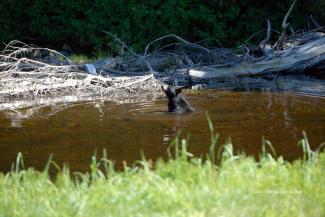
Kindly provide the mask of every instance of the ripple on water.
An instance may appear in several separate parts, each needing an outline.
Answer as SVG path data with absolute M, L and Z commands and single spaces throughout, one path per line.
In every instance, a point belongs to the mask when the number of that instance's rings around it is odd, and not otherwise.
M 180 116 L 172 115 L 167 112 L 167 100 L 163 99 L 152 102 L 147 102 L 127 104 L 117 104 L 108 102 L 100 104 L 90 103 L 85 103 L 66 106 L 34 108 L 14 112 L 10 111 L 0 113 L 0 171 L 8 171 L 18 152 L 23 152 L 26 164 L 41 169 L 43 168 L 50 154 L 54 154 L 54 160 L 59 163 L 68 162 L 72 170 L 85 170 L 89 168 L 90 157 L 96 150 L 98 154 L 104 149 L 108 151 L 108 156 L 119 164 L 124 160 L 130 162 L 139 159 L 141 150 L 143 150 L 147 158 L 164 157 L 169 143 L 179 134 L 182 138 L 190 135 L 190 151 L 198 155 L 205 154 L 208 150 L 210 137 L 205 112 L 209 113 L 215 127 L 215 131 L 219 133 L 221 143 L 231 136 L 236 150 L 244 150 L 246 153 L 256 155 L 260 152 L 262 136 L 271 141 L 278 154 L 283 155 L 290 161 L 297 158 L 301 155 L 301 151 L 296 142 L 301 138 L 303 129 L 307 132 L 312 148 L 316 147 L 325 140 L 325 98 L 320 96 L 307 96 L 302 94 L 262 92 L 238 92 L 205 90 L 185 94 L 196 112 Z

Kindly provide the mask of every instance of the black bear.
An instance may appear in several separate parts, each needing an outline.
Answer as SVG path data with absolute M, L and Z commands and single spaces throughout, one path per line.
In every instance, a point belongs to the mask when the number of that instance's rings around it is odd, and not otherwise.
M 183 87 L 178 87 L 170 86 L 170 85 L 167 87 L 161 86 L 162 89 L 165 93 L 168 98 L 169 102 L 168 103 L 168 112 L 179 114 L 188 113 L 194 111 L 194 110 L 190 105 L 188 101 L 180 94 L 182 90 Z

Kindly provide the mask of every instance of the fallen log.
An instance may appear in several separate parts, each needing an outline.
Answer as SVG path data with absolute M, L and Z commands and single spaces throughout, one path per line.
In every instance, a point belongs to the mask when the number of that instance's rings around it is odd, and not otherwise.
M 193 83 L 199 83 L 203 81 L 223 79 L 244 76 L 260 75 L 262 74 L 275 72 L 282 71 L 295 72 L 299 72 L 303 71 L 308 68 L 312 68 L 314 66 L 320 67 L 318 64 L 325 61 L 325 35 L 318 38 L 301 45 L 292 47 L 288 49 L 280 51 L 275 51 L 269 54 L 267 58 L 262 58 L 254 62 L 242 62 L 237 64 L 227 65 L 222 65 L 202 67 L 194 68 L 189 70 L 189 74 Z

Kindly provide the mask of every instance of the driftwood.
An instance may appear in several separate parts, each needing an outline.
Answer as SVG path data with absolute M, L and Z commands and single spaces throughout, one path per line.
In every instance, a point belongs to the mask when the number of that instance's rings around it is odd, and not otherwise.
M 152 74 L 130 74 L 126 75 L 118 74 L 107 74 L 100 72 L 97 74 L 90 74 L 85 65 L 73 65 L 69 59 L 58 52 L 45 48 L 39 48 L 30 46 L 18 41 L 13 41 L 7 45 L 5 49 L 0 56 L 0 109 L 7 109 L 11 103 L 12 107 L 18 106 L 26 106 L 37 105 L 40 103 L 47 103 L 51 104 L 51 100 L 43 100 L 44 98 L 53 99 L 52 103 L 66 102 L 68 97 L 74 102 L 79 100 L 109 100 L 119 102 L 128 102 L 152 100 L 158 96 L 161 83 L 154 78 Z
M 317 70 L 325 68 L 325 34 L 317 31 L 323 30 L 315 19 L 310 15 L 310 19 L 316 29 L 306 33 L 294 34 L 291 24 L 287 22 L 290 15 L 297 0 L 294 0 L 291 6 L 285 16 L 282 23 L 282 31 L 278 40 L 273 44 L 266 44 L 270 41 L 272 29 L 270 20 L 267 21 L 267 31 L 266 38 L 260 42 L 257 48 L 245 49 L 247 50 L 246 54 L 238 54 L 239 58 L 245 56 L 244 60 L 238 63 L 229 63 L 210 66 L 197 67 L 189 70 L 189 75 L 193 83 L 198 83 L 213 80 L 219 80 L 244 76 L 260 75 L 269 73 L 280 72 L 284 72 L 288 73 L 293 72 L 302 72 L 308 69 L 313 69 Z M 252 57 L 250 62 L 246 61 L 246 57 L 251 55 L 255 56 L 256 52 L 261 54 L 256 58 Z M 292 35 L 288 36 L 287 32 L 290 27 Z
M 252 63 L 243 62 L 238 64 L 232 65 L 222 65 L 206 67 L 202 67 L 197 69 L 193 69 L 189 70 L 189 74 L 191 77 L 193 82 L 199 82 L 200 80 L 221 79 L 232 77 L 245 76 L 258 75 L 266 73 L 278 72 L 279 71 L 296 72 L 303 71 L 307 68 L 311 68 L 316 65 L 324 61 L 325 61 L 325 36 L 323 36 L 318 39 L 313 40 L 305 44 L 289 48 L 289 49 L 271 53 L 268 53 L 268 57 Z
M 192 43 L 174 34 L 166 35 L 154 40 L 147 45 L 142 54 L 136 53 L 116 36 L 105 31 L 109 35 L 127 51 L 120 57 L 107 58 L 83 65 L 73 64 L 69 58 L 54 50 L 32 46 L 18 41 L 13 41 L 8 44 L 0 55 L 0 111 L 3 104 L 7 108 L 9 104 L 16 105 L 31 105 L 31 103 L 20 103 L 27 100 L 43 103 L 51 98 L 57 103 L 63 97 L 69 96 L 74 99 L 81 100 L 112 100 L 118 102 L 151 100 L 162 94 L 160 87 L 161 83 L 166 83 L 178 85 L 186 85 L 239 77 L 255 75 L 260 75 L 277 72 L 302 72 L 308 69 L 321 70 L 325 69 L 325 34 L 321 32 L 324 30 L 312 16 L 309 18 L 311 23 L 316 29 L 298 33 L 291 30 L 292 34 L 287 36 L 288 29 L 293 29 L 292 25 L 287 22 L 295 3 L 295 0 L 286 14 L 283 20 L 281 33 L 277 32 L 271 25 L 272 21 L 268 20 L 265 38 L 255 46 L 247 43 L 240 46 L 241 50 L 218 47 L 207 47 L 202 43 Z M 279 33 L 278 41 L 271 42 L 273 33 Z M 265 30 L 253 34 L 248 41 Z

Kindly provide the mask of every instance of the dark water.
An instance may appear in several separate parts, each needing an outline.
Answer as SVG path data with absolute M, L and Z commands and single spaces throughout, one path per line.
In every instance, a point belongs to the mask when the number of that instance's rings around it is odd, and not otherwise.
M 261 139 L 263 135 L 272 142 L 278 154 L 284 156 L 288 161 L 301 157 L 301 149 L 297 145 L 298 140 L 302 138 L 302 130 L 306 131 L 312 147 L 315 148 L 325 141 L 325 98 L 285 93 L 239 92 L 205 90 L 186 94 L 188 99 L 196 110 L 194 113 L 182 116 L 171 115 L 165 112 L 167 101 L 163 99 L 154 102 L 118 105 L 111 103 L 96 104 L 92 103 L 84 103 L 66 107 L 62 106 L 57 108 L 47 107 L 40 108 L 31 115 L 26 111 L 20 111 L 15 113 L 5 112 L 0 113 L 0 171 L 8 171 L 15 160 L 18 152 L 22 152 L 26 166 L 32 166 L 38 169 L 43 169 L 51 153 L 54 159 L 60 166 L 64 162 L 68 162 L 72 170 L 84 171 L 88 170 L 91 156 L 94 152 L 101 153 L 105 147 L 108 157 L 120 165 L 123 160 L 131 163 L 140 158 L 140 149 L 144 152 L 147 158 L 155 159 L 165 155 L 168 145 L 178 132 L 184 137 L 190 134 L 190 151 L 198 155 L 206 153 L 209 147 L 209 132 L 204 112 L 208 110 L 216 131 L 220 134 L 221 144 L 230 136 L 236 150 L 243 150 L 248 154 L 257 155 L 261 149 Z

